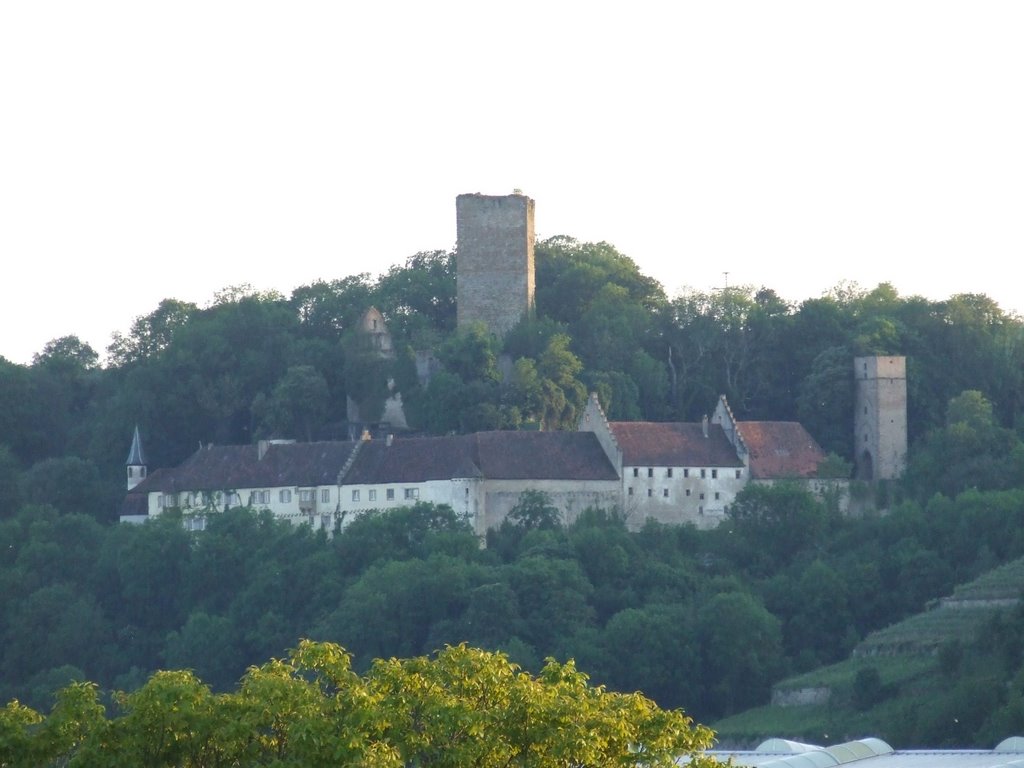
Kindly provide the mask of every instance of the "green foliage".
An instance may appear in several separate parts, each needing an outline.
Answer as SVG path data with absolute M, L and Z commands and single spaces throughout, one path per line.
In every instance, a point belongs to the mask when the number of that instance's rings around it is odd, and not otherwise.
M 543 529 L 551 530 L 559 528 L 561 524 L 561 515 L 558 509 L 551 504 L 548 494 L 540 491 L 530 490 L 521 493 L 517 502 L 510 511 L 507 517 L 508 521 L 513 525 L 519 526 L 526 530 Z
M 290 366 L 282 378 L 276 383 L 269 399 L 258 395 L 252 409 L 260 424 L 257 431 L 262 437 L 273 437 L 290 436 L 308 441 L 312 441 L 315 430 L 325 422 L 328 409 L 328 387 L 326 379 L 312 365 Z
M 591 685 L 574 664 L 549 660 L 536 678 L 523 672 L 502 655 L 458 645 L 445 648 L 433 657 L 377 660 L 363 678 L 352 672 L 348 656 L 339 646 L 303 641 L 288 659 L 251 668 L 234 693 L 215 694 L 189 671 L 156 672 L 139 691 L 116 696 L 122 714 L 108 720 L 96 699 L 95 685 L 79 684 L 63 690 L 53 711 L 47 718 L 13 701 L 0 711 L 0 764 L 15 766 L 69 761 L 81 766 L 344 765 L 498 766 L 521 763 L 537 766 L 588 765 L 668 767 L 686 755 L 694 765 L 713 765 L 702 753 L 711 746 L 712 733 L 677 710 L 663 710 L 639 694 L 616 694 Z
M 736 497 L 728 512 L 728 520 L 723 525 L 723 533 L 730 537 L 737 562 L 741 558 L 752 572 L 768 572 L 778 567 L 780 563 L 807 549 L 814 547 L 823 541 L 831 522 L 826 508 L 805 490 L 795 484 L 783 482 L 771 485 L 749 484 Z
M 73 336 L 49 342 L 29 367 L 0 361 L 0 499 L 1 693 L 34 704 L 47 698 L 54 686 L 86 674 L 104 686 L 137 687 L 166 662 L 197 670 L 218 692 L 230 688 L 247 665 L 281 652 L 317 626 L 345 640 L 363 664 L 373 655 L 377 638 L 353 628 L 359 621 L 379 628 L 393 652 L 423 653 L 461 639 L 508 651 L 536 671 L 549 653 L 578 657 L 605 683 L 718 713 L 755 701 L 731 696 L 733 667 L 751 670 L 760 702 L 771 676 L 837 658 L 876 629 L 892 625 L 969 578 L 1024 554 L 1024 324 L 982 296 L 964 295 L 941 301 L 901 297 L 887 284 L 866 291 L 849 284 L 791 307 L 769 288 L 736 287 L 671 297 L 612 246 L 557 237 L 537 244 L 537 312 L 506 336 L 503 348 L 476 328 L 456 333 L 454 256 L 446 252 L 419 253 L 378 278 L 360 275 L 298 287 L 289 299 L 243 287 L 226 289 L 205 309 L 169 298 L 115 339 L 104 367 L 93 350 Z M 358 518 L 331 540 L 242 509 L 216 516 L 202 535 L 187 534 L 173 514 L 143 527 L 107 526 L 123 493 L 123 460 L 133 425 L 142 427 L 151 467 L 176 465 L 201 443 L 248 443 L 261 434 L 343 432 L 349 394 L 372 419 L 395 381 L 414 429 L 438 433 L 500 428 L 573 428 L 588 391 L 596 391 L 611 419 L 699 419 L 724 392 L 739 419 L 799 419 L 831 454 L 822 475 L 848 476 L 854 385 L 850 358 L 859 351 L 907 355 L 911 446 L 907 481 L 872 487 L 890 513 L 850 521 L 791 487 L 746 492 L 716 532 L 651 525 L 631 534 L 616 517 L 590 512 L 563 529 L 534 516 L 489 533 L 486 551 L 463 519 L 428 505 Z M 989 714 L 976 735 L 1024 720 L 1010 695 L 992 703 L 978 693 L 986 670 L 973 668 L 972 649 L 946 680 L 951 691 L 968 675 L 961 694 Z M 385 360 L 349 336 L 371 304 L 384 312 L 398 357 Z M 748 619 L 774 651 L 762 657 L 714 631 L 714 617 Z M 421 389 L 411 351 L 432 351 L 448 366 Z M 1015 678 L 1012 628 L 988 651 L 1006 680 Z M 934 710 L 906 716 L 900 734 L 925 734 L 926 720 L 955 711 L 937 698 Z M 274 669 L 257 683 L 302 699 L 287 670 Z M 194 682 L 178 678 L 162 684 L 207 701 Z M 382 595 L 393 595 L 407 616 L 374 609 Z M 934 626 L 914 625 L 918 638 L 939 636 Z M 286 742 L 269 738 L 258 747 L 268 755 Z M 718 659 L 703 661 L 719 641 Z

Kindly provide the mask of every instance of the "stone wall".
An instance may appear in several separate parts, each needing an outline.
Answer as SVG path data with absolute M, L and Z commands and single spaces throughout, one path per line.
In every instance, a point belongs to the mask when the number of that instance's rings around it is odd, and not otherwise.
M 534 200 L 522 195 L 492 196 L 477 194 L 464 194 L 457 197 L 457 243 L 456 260 L 457 282 L 457 321 L 460 328 L 470 323 L 481 322 L 495 335 L 502 337 L 526 315 L 532 313 L 534 305 Z
M 907 409 L 906 358 L 897 356 L 855 357 L 854 366 L 856 386 L 855 419 L 855 454 L 858 479 L 870 481 L 900 478 L 905 468 L 907 451 Z

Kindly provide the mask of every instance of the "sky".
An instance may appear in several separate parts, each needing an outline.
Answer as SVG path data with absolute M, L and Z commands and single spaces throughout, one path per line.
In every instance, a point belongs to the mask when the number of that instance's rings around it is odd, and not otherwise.
M 612 243 L 673 294 L 732 285 L 767 286 L 792 303 L 823 295 L 838 285 L 892 283 L 901 295 L 941 300 L 957 293 L 986 293 L 1009 312 L 1024 313 L 1024 2 L 867 1 L 605 2 L 343 2 L 5 0 L 0 11 L 0 356 L 25 364 L 51 339 L 73 334 L 103 353 L 112 338 L 167 297 L 206 305 L 226 286 L 246 284 L 288 295 L 294 287 L 364 272 L 377 275 L 419 251 L 455 247 L 455 197 L 461 193 L 507 194 L 518 188 L 536 201 L 536 234 Z

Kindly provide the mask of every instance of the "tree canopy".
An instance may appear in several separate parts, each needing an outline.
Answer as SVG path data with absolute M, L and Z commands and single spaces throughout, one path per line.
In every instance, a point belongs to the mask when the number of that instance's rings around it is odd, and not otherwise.
M 449 646 L 430 657 L 378 659 L 362 677 L 352 670 L 350 657 L 337 645 L 304 641 L 287 657 L 248 669 L 234 692 L 216 694 L 190 671 L 157 671 L 138 691 L 114 694 L 115 716 L 107 718 L 96 685 L 78 682 L 62 689 L 48 717 L 13 701 L 0 711 L 0 765 L 151 766 L 271 765 L 276 766 L 342 765 L 391 766 L 579 766 L 675 766 L 684 755 L 697 767 L 716 764 L 703 753 L 712 743 L 712 733 L 677 710 L 663 710 L 638 693 L 620 694 L 592 686 L 572 662 L 561 664 L 549 659 L 536 677 L 525 672 L 502 655 L 461 645 Z

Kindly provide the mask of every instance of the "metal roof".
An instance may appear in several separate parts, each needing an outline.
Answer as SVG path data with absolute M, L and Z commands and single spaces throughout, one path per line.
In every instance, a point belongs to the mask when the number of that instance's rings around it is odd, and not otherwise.
M 783 739 L 769 739 L 750 751 L 711 750 L 709 755 L 723 761 L 730 759 L 736 766 L 750 766 L 758 768 L 811 768 L 856 764 L 857 768 L 1000 768 L 1012 766 L 1024 768 L 1024 737 L 1009 737 L 991 750 L 974 749 L 954 750 L 894 750 L 885 742 L 876 738 L 866 738 L 827 747 L 816 746 Z M 688 762 L 685 758 L 680 764 Z

